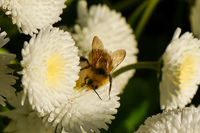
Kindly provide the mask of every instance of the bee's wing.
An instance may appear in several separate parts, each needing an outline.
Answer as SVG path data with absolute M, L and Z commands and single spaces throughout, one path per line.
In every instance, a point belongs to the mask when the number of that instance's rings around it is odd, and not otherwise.
M 92 51 L 90 55 L 89 54 L 90 61 L 93 67 L 96 67 L 96 64 L 102 56 L 102 53 L 104 49 L 103 43 L 101 41 L 96 35 L 93 39 L 92 46 Z
M 103 50 L 104 48 L 102 41 L 96 36 L 93 38 L 92 46 L 92 50 L 96 50 L 94 49 L 99 50 Z
M 112 71 L 124 60 L 126 53 L 126 51 L 122 49 L 120 49 L 115 51 L 114 51 L 111 56 L 112 58 L 112 64 L 113 68 Z

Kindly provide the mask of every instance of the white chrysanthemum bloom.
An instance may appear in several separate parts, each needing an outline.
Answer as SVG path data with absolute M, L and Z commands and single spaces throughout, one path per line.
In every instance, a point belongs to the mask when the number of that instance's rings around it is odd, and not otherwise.
M 200 133 L 200 111 L 199 107 L 197 108 L 196 108 L 192 106 L 191 107 L 187 107 L 182 109 L 178 109 L 165 111 L 163 113 L 155 115 L 151 117 L 147 118 L 144 125 L 141 125 L 137 131 L 134 133 Z
M 50 24 L 54 24 L 54 23 L 59 21 L 62 19 L 59 17 L 61 13 L 62 15 L 63 10 L 66 6 L 65 7 L 65 2 L 66 0 L 27 0 L 0 0 L 0 9 L 1 7 L 3 11 L 4 10 L 6 15 L 10 15 L 12 18 L 12 22 L 18 26 L 20 31 L 24 32 L 22 33 L 33 35 L 33 33 L 38 33 L 38 29 L 44 28 Z
M 100 40 L 104 43 L 104 47 L 109 51 L 114 51 L 118 49 L 125 49 L 126 51 L 126 56 L 123 62 L 118 66 L 116 70 L 124 66 L 135 63 L 137 62 L 137 58 L 135 54 L 138 54 L 137 43 L 133 34 L 132 35 L 133 32 L 129 25 L 127 24 L 125 18 L 121 16 L 121 14 L 113 10 L 110 10 L 108 6 L 104 5 L 94 5 L 90 7 L 89 11 L 88 12 L 87 5 L 87 4 L 85 0 L 80 0 L 78 3 L 78 19 L 77 22 L 79 23 L 74 26 L 75 32 L 73 35 L 74 41 L 75 39 L 76 43 L 80 50 L 79 49 L 79 54 L 83 56 L 87 57 L 92 47 L 92 41 L 94 37 L 94 36 L 98 36 Z M 125 88 L 125 86 L 128 82 L 128 81 L 133 75 L 135 71 L 136 70 L 131 70 L 122 74 L 115 78 L 117 88 L 121 91 Z
M 14 73 L 12 69 L 7 67 L 7 66 L 10 62 L 10 61 L 16 57 L 14 54 L 0 54 L 0 104 L 4 106 L 5 106 L 4 100 L 5 101 L 4 97 L 9 98 L 13 97 L 15 94 L 15 89 L 10 85 L 14 85 L 16 81 L 14 80 L 17 78 L 10 74 Z M 0 35 L 0 47 L 4 46 L 9 40 L 10 39 L 4 37 L 7 35 L 6 32 L 1 32 Z
M 173 109 L 178 107 L 183 108 L 186 104 L 190 103 L 198 88 L 198 84 L 200 83 L 200 42 L 199 40 L 193 37 L 192 33 L 187 32 L 180 36 L 181 30 L 182 29 L 178 28 L 177 29 L 174 34 L 173 38 L 171 42 L 166 49 L 166 50 L 163 56 L 163 60 L 162 77 L 160 84 L 160 99 L 161 109 Z
M 23 59 L 21 62 L 23 69 L 21 73 L 23 73 L 22 82 L 24 89 L 24 95 L 22 101 L 22 105 L 24 101 L 27 94 L 30 103 L 33 109 L 37 108 L 37 110 L 42 116 L 54 110 L 55 108 L 60 106 L 63 102 L 68 100 L 68 96 L 69 98 L 73 92 L 73 88 L 76 84 L 76 80 L 78 79 L 78 74 L 80 70 L 79 64 L 78 49 L 74 45 L 75 43 L 68 32 L 65 32 L 57 28 L 49 27 L 42 29 L 37 36 L 34 34 L 29 43 L 27 42 L 24 43 L 24 47 L 22 50 L 22 55 Z
M 11 99 L 9 99 L 7 100 L 10 106 L 14 107 L 14 109 L 9 111 L 4 112 L 0 112 L 0 116 L 1 115 L 5 116 L 11 119 L 10 123 L 7 126 L 4 130 L 4 132 L 9 133 L 28 133 L 26 132 L 33 133 L 54 133 L 54 129 L 46 129 L 44 125 L 42 123 L 42 118 L 37 116 L 37 112 L 32 110 L 28 101 L 25 101 L 24 105 L 22 106 L 20 103 L 22 96 L 22 92 L 16 94 L 18 95 L 16 96 Z
M 109 99 L 109 92 L 108 94 L 109 83 L 101 87 L 100 87 L 96 90 L 99 95 L 102 99 L 102 101 L 93 90 L 89 90 L 88 91 L 86 87 L 83 88 L 79 87 L 74 88 L 74 93 L 72 94 L 70 99 L 66 101 L 65 102 L 61 107 L 57 108 L 48 115 L 44 120 L 46 123 L 47 127 L 51 126 L 55 127 L 55 126 L 59 127 L 63 127 L 66 132 L 75 133 L 83 132 L 84 131 L 88 133 L 95 132 L 99 132 L 99 129 L 103 128 L 107 130 L 108 128 L 107 123 L 111 124 L 111 120 L 115 118 L 113 115 L 117 113 L 117 109 L 120 105 L 119 101 L 118 103 L 119 98 L 117 95 L 119 94 L 119 90 L 115 88 L 115 83 L 113 82 L 112 84 L 111 99 Z
M 200 0 L 195 0 L 195 4 L 191 7 L 190 18 L 191 27 L 192 31 L 194 34 L 195 35 L 199 38 L 200 38 L 200 24 L 199 26 L 200 20 L 200 13 L 199 15 L 200 9 Z

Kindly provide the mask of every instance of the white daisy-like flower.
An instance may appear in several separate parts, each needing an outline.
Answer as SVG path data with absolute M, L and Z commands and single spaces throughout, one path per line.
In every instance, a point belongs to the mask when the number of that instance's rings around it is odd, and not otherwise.
M 100 39 L 104 44 L 105 49 L 109 50 L 110 51 L 114 51 L 118 49 L 125 49 L 126 51 L 126 56 L 124 60 L 119 66 L 116 70 L 124 66 L 135 63 L 137 62 L 137 58 L 135 54 L 138 54 L 137 43 L 133 34 L 132 35 L 133 32 L 129 25 L 127 24 L 125 18 L 121 16 L 121 14 L 113 10 L 110 10 L 108 6 L 104 5 L 94 5 L 89 8 L 89 11 L 87 8 L 87 4 L 85 0 L 80 0 L 78 3 L 78 19 L 77 22 L 79 23 L 74 26 L 75 32 L 73 35 L 73 37 L 76 42 L 76 43 L 80 50 L 79 49 L 79 54 L 83 56 L 87 57 L 92 48 L 91 44 L 94 37 L 94 36 L 98 36 Z M 121 91 L 125 88 L 125 86 L 130 78 L 132 77 L 135 71 L 136 70 L 131 70 L 122 74 L 115 78 L 117 88 Z
M 166 50 L 163 56 L 163 60 L 162 77 L 160 84 L 160 99 L 161 109 L 173 109 L 178 107 L 183 108 L 186 104 L 190 103 L 198 88 L 198 84 L 200 83 L 200 69 L 199 71 L 200 65 L 200 41 L 197 39 L 193 37 L 192 33 L 187 32 L 180 36 L 181 30 L 182 29 L 178 28 L 177 29 L 174 34 L 173 38 L 171 42 L 166 49 Z
M 10 62 L 10 61 L 16 57 L 14 54 L 0 54 L 0 104 L 4 106 L 5 106 L 4 100 L 5 101 L 4 97 L 9 98 L 13 97 L 15 94 L 15 89 L 10 85 L 14 85 L 16 81 L 15 82 L 16 77 L 10 74 L 14 73 L 12 69 L 7 67 L 7 66 Z M 6 32 L 1 32 L 0 35 L 0 47 L 4 46 L 9 40 L 10 39 L 4 37 L 7 35 Z
M 120 90 L 116 89 L 116 88 L 114 80 L 113 78 L 112 82 L 109 82 L 104 85 L 100 86 L 94 90 L 89 87 L 93 86 L 98 85 L 94 82 L 92 81 L 97 79 L 91 79 L 91 75 L 96 76 L 96 74 L 93 75 L 91 72 L 86 69 L 80 70 L 79 76 L 79 81 L 78 79 L 76 83 L 77 83 L 75 89 L 74 87 L 74 91 L 68 101 L 66 101 L 62 105 L 62 106 L 57 108 L 48 115 L 46 116 L 44 120 L 47 124 L 46 123 L 47 126 L 60 127 L 56 129 L 59 133 L 59 129 L 65 128 L 63 129 L 67 132 L 73 133 L 82 132 L 99 132 L 99 129 L 104 128 L 104 129 L 108 129 L 107 123 L 111 124 L 111 120 L 115 118 L 113 115 L 117 113 L 117 109 L 120 105 L 118 101 L 119 99 L 118 95 Z M 87 82 L 88 84 L 85 84 L 87 79 L 88 75 L 90 75 L 91 80 Z M 82 68 L 84 68 L 86 63 L 87 62 L 81 62 L 81 64 Z M 104 84 L 103 78 L 102 80 L 102 84 Z M 111 91 L 109 90 L 110 86 L 111 84 Z M 91 86 L 89 84 L 92 83 Z M 107 79 L 106 77 L 105 80 Z
M 200 20 L 200 13 L 199 15 L 200 9 L 200 0 L 195 0 L 195 4 L 191 7 L 190 18 L 191 27 L 192 31 L 194 34 L 195 35 L 199 38 L 200 38 L 200 24 L 199 26 Z
M 83 83 L 87 73 L 87 71 L 82 70 L 84 71 L 81 71 L 79 80 L 77 81 L 77 85 L 74 89 L 74 91 L 68 101 L 64 102 L 61 107 L 57 108 L 44 118 L 44 122 L 46 122 L 46 126 L 49 127 L 57 127 L 57 131 L 59 132 L 60 131 L 58 130 L 63 128 L 66 132 L 74 133 L 81 132 L 85 132 L 89 133 L 94 132 L 99 132 L 99 129 L 103 128 L 107 130 L 108 128 L 107 123 L 110 124 L 111 120 L 115 118 L 113 115 L 117 113 L 117 109 L 120 105 L 119 101 L 118 103 L 119 97 L 116 95 L 120 94 L 118 88 L 117 90 L 115 84 L 114 79 L 113 79 L 111 92 L 109 97 L 109 87 L 110 83 L 109 82 L 106 84 L 98 88 L 94 91 L 95 90 L 90 89 L 85 86 L 81 87 L 81 83 Z
M 60 106 L 63 102 L 68 100 L 68 96 L 69 98 L 73 92 L 73 88 L 76 84 L 76 80 L 78 79 L 78 75 L 80 68 L 78 65 L 79 64 L 78 49 L 74 45 L 75 43 L 68 32 L 65 32 L 57 28 L 49 27 L 42 29 L 37 36 L 33 34 L 33 36 L 29 42 L 25 42 L 22 51 L 22 55 L 23 59 L 21 62 L 23 69 L 21 73 L 23 75 L 22 79 L 22 83 L 24 87 L 24 93 L 22 103 L 23 104 L 25 99 L 27 95 L 30 103 L 33 109 L 37 108 L 37 110 L 42 116 L 54 110 L 55 108 Z
M 17 93 L 17 95 L 11 99 L 9 99 L 7 100 L 9 105 L 13 107 L 15 109 L 8 111 L 4 112 L 0 112 L 0 115 L 5 116 L 11 119 L 10 123 L 5 127 L 4 132 L 9 133 L 28 133 L 26 132 L 33 133 L 54 133 L 54 129 L 46 128 L 45 127 L 42 123 L 42 118 L 37 116 L 37 112 L 32 110 L 28 101 L 25 101 L 24 105 L 22 107 L 20 100 L 21 102 L 22 95 L 23 93 L 21 92 L 19 93 Z
M 27 0 L 0 0 L 0 9 L 1 7 L 3 11 L 4 10 L 6 15 L 10 15 L 12 18 L 12 22 L 18 26 L 20 31 L 21 31 L 25 34 L 28 34 L 33 35 L 33 33 L 38 33 L 38 29 L 44 28 L 50 24 L 54 24 L 56 22 L 61 20 L 60 15 L 61 13 L 62 15 L 63 10 L 66 6 L 65 5 L 66 0 Z
M 117 113 L 117 109 L 120 105 L 118 101 L 119 99 L 118 95 L 119 93 L 118 89 L 116 89 L 115 84 L 113 81 L 111 95 L 111 99 L 109 99 L 109 92 L 108 94 L 109 83 L 101 87 L 96 90 L 99 95 L 102 99 L 102 101 L 93 90 L 89 90 L 88 91 L 86 87 L 83 88 L 79 87 L 74 88 L 74 92 L 71 96 L 71 98 L 66 101 L 65 102 L 61 107 L 57 108 L 44 118 L 47 127 L 55 126 L 59 127 L 63 127 L 66 132 L 74 133 L 78 133 L 82 131 L 83 130 L 88 133 L 97 132 L 101 132 L 98 130 L 102 128 L 107 130 L 108 128 L 107 124 L 106 123 L 110 124 L 111 120 L 115 118 L 113 115 Z
M 134 133 L 200 133 L 200 111 L 199 107 L 197 108 L 196 108 L 192 106 L 191 107 L 187 107 L 182 109 L 178 109 L 165 111 L 163 113 L 155 115 L 151 117 L 147 118 L 144 125 L 141 125 L 137 131 Z

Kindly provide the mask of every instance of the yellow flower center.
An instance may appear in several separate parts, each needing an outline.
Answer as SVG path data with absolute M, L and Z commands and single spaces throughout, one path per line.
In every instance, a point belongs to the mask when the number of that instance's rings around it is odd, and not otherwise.
M 193 81 L 193 78 L 192 78 L 195 73 L 195 69 L 197 65 L 196 62 L 197 62 L 197 58 L 195 56 L 191 55 L 185 55 L 183 59 L 183 63 L 177 70 L 174 74 L 174 76 L 175 74 L 178 80 L 179 80 L 180 84 L 179 84 L 181 88 L 183 87 L 187 87 L 187 84 L 188 86 L 190 82 Z
M 63 58 L 62 56 L 58 54 L 53 54 L 55 55 L 52 55 L 48 58 L 46 64 L 47 62 L 48 70 L 46 74 L 47 84 L 54 87 L 58 87 L 58 86 L 62 81 L 62 80 L 64 77 L 64 65 L 65 67 L 64 63 Z
M 187 56 L 185 56 L 184 64 L 180 67 L 181 74 L 180 75 L 180 82 L 181 80 L 183 84 L 187 84 L 193 80 L 193 78 L 192 78 L 195 73 L 195 69 L 197 64 L 196 65 L 197 60 L 198 59 L 191 55 Z

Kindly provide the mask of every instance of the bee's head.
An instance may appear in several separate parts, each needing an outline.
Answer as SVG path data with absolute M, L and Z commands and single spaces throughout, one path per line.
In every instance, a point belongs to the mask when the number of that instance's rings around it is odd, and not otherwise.
M 91 88 L 95 90 L 96 89 L 99 87 L 96 85 L 94 85 L 94 81 L 91 79 L 90 78 L 87 82 L 87 85 L 91 87 Z
M 88 86 L 91 86 L 93 84 L 93 80 L 91 79 L 89 79 L 87 83 Z
M 97 89 L 99 87 L 96 85 L 95 84 L 94 89 Z

